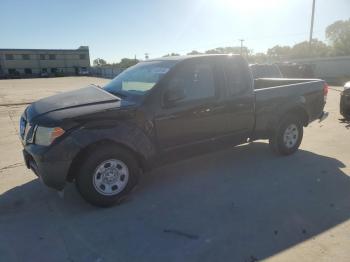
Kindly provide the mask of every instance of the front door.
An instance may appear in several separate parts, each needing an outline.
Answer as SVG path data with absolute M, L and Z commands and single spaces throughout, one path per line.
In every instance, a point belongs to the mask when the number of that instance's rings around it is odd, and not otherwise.
M 157 135 L 157 139 L 161 150 L 168 150 L 189 145 L 212 141 L 227 130 L 227 118 L 220 112 L 222 108 L 218 102 L 219 92 L 219 82 L 216 75 L 216 71 L 215 62 L 205 59 L 200 58 L 187 61 L 185 61 L 171 76 L 163 88 L 164 92 L 169 89 L 180 87 L 184 89 L 184 98 L 171 104 L 171 106 L 164 105 L 160 111 L 155 117 L 155 123 Z

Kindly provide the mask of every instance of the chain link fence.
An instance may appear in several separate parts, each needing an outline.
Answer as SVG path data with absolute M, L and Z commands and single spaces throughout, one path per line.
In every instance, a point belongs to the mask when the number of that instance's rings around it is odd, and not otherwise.
M 105 67 L 101 66 L 99 67 L 91 67 L 90 71 L 91 75 L 98 77 L 108 78 L 111 79 L 115 77 L 126 69 L 122 68 L 112 67 L 111 66 Z

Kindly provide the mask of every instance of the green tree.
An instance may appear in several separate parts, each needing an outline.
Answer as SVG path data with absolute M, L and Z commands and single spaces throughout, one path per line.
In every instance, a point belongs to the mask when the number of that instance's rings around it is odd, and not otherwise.
M 286 46 L 281 46 L 277 45 L 272 48 L 268 49 L 267 54 L 272 60 L 281 60 L 293 58 L 304 58 L 313 56 L 314 57 L 323 57 L 331 55 L 332 48 L 323 42 L 313 38 L 311 45 L 311 50 L 310 48 L 310 44 L 307 40 L 296 44 L 292 47 Z
M 281 46 L 277 45 L 267 50 L 267 55 L 272 58 L 278 60 L 283 59 L 290 56 L 291 48 L 290 46 Z
M 208 54 L 240 54 L 241 52 L 241 47 L 216 47 L 218 48 L 211 49 L 206 51 L 205 53 Z M 248 56 L 250 56 L 252 53 L 253 52 L 246 47 L 243 47 L 242 50 L 243 55 Z
M 253 54 L 248 57 L 248 62 L 251 63 L 259 63 L 261 64 L 269 62 L 269 60 L 268 56 L 264 53 L 255 53 L 257 54 Z
M 167 54 L 162 57 L 165 57 L 176 56 L 180 56 L 180 54 L 176 53 L 169 53 L 171 54 Z
M 346 55 L 350 55 L 350 19 L 348 20 L 341 20 L 337 21 L 326 28 L 326 38 L 332 43 L 334 52 L 335 55 L 339 55 L 341 56 Z
M 186 54 L 188 55 L 198 55 L 203 54 L 195 50 L 194 50 L 189 53 Z
M 138 63 L 140 61 L 136 59 L 124 58 L 118 63 L 114 65 L 118 66 L 116 67 L 123 68 L 127 68 L 132 66 Z
M 312 56 L 315 57 L 324 57 L 330 55 L 331 49 L 332 48 L 328 46 L 323 42 L 316 39 L 313 39 L 311 43 L 311 50 L 310 47 L 310 43 L 307 41 L 302 42 L 297 44 L 293 46 L 290 52 L 290 57 L 293 58 L 303 58 Z
M 103 59 L 99 58 L 97 58 L 93 60 L 93 66 L 102 66 L 107 65 L 107 62 Z

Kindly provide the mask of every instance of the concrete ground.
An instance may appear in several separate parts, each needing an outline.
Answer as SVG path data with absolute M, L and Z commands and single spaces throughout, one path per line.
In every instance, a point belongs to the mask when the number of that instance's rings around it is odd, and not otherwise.
M 339 88 L 330 89 L 326 110 L 330 112 L 329 118 L 322 123 L 314 122 L 306 129 L 300 151 L 290 157 L 278 157 L 271 154 L 265 141 L 260 141 L 219 152 L 200 156 L 160 168 L 143 176 L 139 186 L 126 202 L 113 208 L 103 209 L 93 207 L 83 201 L 72 185 L 68 186 L 63 199 L 54 191 L 44 187 L 32 173 L 24 167 L 18 135 L 18 118 L 26 106 L 19 104 L 62 91 L 82 87 L 89 83 L 104 84 L 105 79 L 83 77 L 21 80 L 0 80 L 0 89 L 0 261 L 244 261 L 350 261 L 350 122 L 339 121 Z

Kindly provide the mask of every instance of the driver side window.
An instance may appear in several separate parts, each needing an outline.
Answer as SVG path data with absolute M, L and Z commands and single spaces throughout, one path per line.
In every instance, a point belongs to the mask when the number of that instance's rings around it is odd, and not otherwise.
M 214 75 L 212 67 L 209 63 L 202 62 L 198 63 L 192 63 L 185 65 L 177 71 L 173 77 L 170 80 L 168 84 L 168 89 L 177 89 L 175 88 L 183 89 L 184 94 L 184 98 L 178 101 L 178 103 L 183 102 L 187 102 L 204 99 L 210 98 L 215 96 L 215 90 Z

